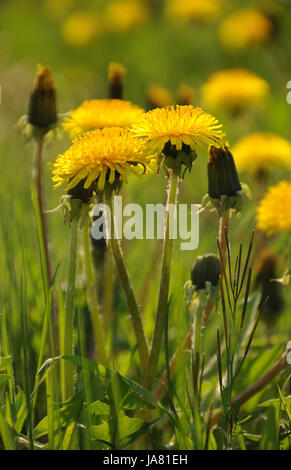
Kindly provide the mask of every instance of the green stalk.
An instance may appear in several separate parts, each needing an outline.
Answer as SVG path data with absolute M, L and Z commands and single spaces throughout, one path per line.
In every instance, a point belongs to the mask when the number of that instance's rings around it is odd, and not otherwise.
M 219 221 L 219 244 L 221 252 L 221 259 L 223 263 L 224 269 L 226 269 L 227 261 L 227 243 L 226 236 L 228 236 L 229 228 L 229 217 L 230 215 L 229 210 L 225 210 L 220 216 Z
M 45 267 L 49 286 L 51 285 L 52 279 L 52 274 L 51 261 L 48 243 L 48 233 L 43 192 L 43 185 L 42 164 L 43 158 L 44 138 L 44 134 L 40 134 L 35 139 L 34 167 L 34 176 L 39 212 L 40 220 L 43 242 L 45 257 Z M 55 306 L 53 299 L 51 305 L 52 325 L 53 323 L 54 341 L 57 345 L 57 324 Z
M 111 230 L 112 236 L 109 242 L 110 246 L 111 246 L 115 261 L 121 284 L 125 295 L 137 343 L 141 367 L 142 367 L 143 373 L 147 370 L 149 357 L 148 345 L 141 318 L 140 310 L 130 281 L 129 274 L 127 270 L 120 245 L 119 240 L 115 238 L 114 216 L 113 215 L 112 199 L 111 195 L 106 194 L 106 202 L 110 208 L 111 216 Z
M 145 378 L 145 384 L 147 387 L 151 387 L 157 373 L 159 359 L 165 325 L 165 321 L 168 304 L 168 299 L 171 267 L 173 244 L 173 239 L 170 238 L 170 231 L 169 222 L 170 216 L 169 211 L 167 209 L 165 221 L 165 230 L 163 252 L 162 268 L 159 293 L 158 304 L 155 325 L 154 333 L 150 355 L 149 364 Z M 171 171 L 170 175 L 168 195 L 167 208 L 169 207 L 169 204 L 177 205 L 177 199 L 179 176 L 172 171 Z
M 77 259 L 77 245 L 78 223 L 78 217 L 74 216 L 71 222 L 69 243 L 68 266 L 68 276 L 64 310 L 64 321 L 65 329 L 62 340 L 63 340 L 63 345 L 61 353 L 64 355 L 71 355 L 73 352 L 73 338 L 74 316 L 74 305 L 75 283 Z M 61 361 L 61 373 L 62 393 L 63 401 L 73 395 L 73 364 L 69 361 Z
M 84 262 L 85 272 L 86 277 L 87 297 L 88 305 L 91 317 L 91 321 L 93 329 L 97 351 L 97 361 L 104 365 L 107 364 L 104 340 L 103 330 L 103 326 L 101 321 L 97 298 L 96 286 L 94 276 L 94 272 L 92 263 L 92 259 L 90 249 L 90 240 L 88 223 L 84 222 L 83 233 Z

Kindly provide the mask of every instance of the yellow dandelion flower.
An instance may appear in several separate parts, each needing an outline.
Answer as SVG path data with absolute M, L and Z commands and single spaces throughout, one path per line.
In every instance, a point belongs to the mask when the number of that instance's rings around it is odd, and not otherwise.
M 144 111 L 139 107 L 127 101 L 115 99 L 99 99 L 86 101 L 76 109 L 71 111 L 70 112 L 68 117 L 64 118 L 63 125 L 64 128 L 72 138 L 89 131 L 96 129 L 101 129 L 107 127 L 129 127 L 138 120 Z
M 221 109 L 228 112 L 236 112 L 249 107 L 256 107 L 262 104 L 268 95 L 269 89 L 268 83 L 260 77 L 251 71 L 246 69 L 229 69 L 217 72 L 211 76 L 207 83 L 202 88 L 202 99 L 205 106 L 214 109 Z
M 132 131 L 136 136 L 144 138 L 148 145 L 149 149 L 155 153 L 161 153 L 168 142 L 175 147 L 178 151 L 182 149 L 183 144 L 190 147 L 194 152 L 202 143 L 214 145 L 218 147 L 223 145 L 222 137 L 225 135 L 222 130 L 222 125 L 218 123 L 217 119 L 211 115 L 206 113 L 201 109 L 190 105 L 186 106 L 181 106 L 177 105 L 163 108 L 157 108 L 144 114 L 138 122 L 132 126 Z
M 224 2 L 223 0 L 167 0 L 166 4 L 165 11 L 166 16 L 170 19 L 176 20 L 178 18 L 185 21 L 189 20 L 206 21 L 210 20 L 214 17 L 221 12 Z
M 173 97 L 171 91 L 166 88 L 158 84 L 151 84 L 148 88 L 147 93 L 147 97 L 151 108 L 160 107 L 164 107 L 173 104 Z
M 75 139 L 69 149 L 63 154 L 59 156 L 54 164 L 53 179 L 56 188 L 67 181 L 67 190 L 74 188 L 82 181 L 85 189 L 90 187 L 93 183 L 98 182 L 98 189 L 102 191 L 106 182 L 113 184 L 116 180 L 126 181 L 126 176 L 127 170 L 138 175 L 148 169 L 147 167 L 150 158 L 146 152 L 145 145 L 143 141 L 135 137 L 129 130 L 121 128 L 108 128 L 100 130 L 99 129 L 89 132 Z M 141 172 L 137 172 L 140 166 Z
M 257 227 L 268 235 L 271 235 L 291 228 L 291 182 L 283 181 L 269 189 L 266 195 L 260 202 L 257 211 Z
M 125 32 L 142 25 L 147 22 L 150 14 L 149 10 L 147 6 L 143 1 L 135 0 L 117 0 L 109 3 L 107 8 L 104 13 L 104 22 L 106 26 L 107 30 L 114 32 Z
M 262 133 L 253 133 L 246 136 L 239 140 L 232 150 L 238 170 L 247 172 L 256 173 L 263 171 L 270 171 L 275 167 L 286 167 L 291 169 L 291 143 L 283 137 L 272 133 L 264 132 Z
M 224 20 L 219 29 L 219 36 L 222 44 L 228 48 L 233 49 L 242 49 L 254 43 L 260 43 L 265 41 L 271 36 L 273 28 L 271 20 L 265 15 L 258 11 L 251 9 L 245 9 L 243 10 L 239 10 L 231 14 Z
M 87 11 L 82 11 L 80 12 L 72 13 L 65 21 L 62 26 L 61 31 L 62 36 L 65 43 L 71 46 L 76 47 L 82 47 L 86 46 L 94 40 L 102 31 L 102 27 L 99 20 L 98 16 L 91 12 Z

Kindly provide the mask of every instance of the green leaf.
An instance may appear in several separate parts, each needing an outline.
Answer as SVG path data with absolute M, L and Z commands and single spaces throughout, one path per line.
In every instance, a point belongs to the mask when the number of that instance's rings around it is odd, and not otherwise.
M 120 446 L 119 444 L 120 449 L 124 449 L 132 445 L 134 442 L 148 432 L 154 427 L 168 418 L 167 414 L 162 416 L 152 421 L 147 423 L 143 423 L 137 430 L 130 435 L 125 437 L 120 441 Z
M 53 423 L 53 429 L 55 433 L 59 430 L 59 424 L 61 428 L 66 427 L 73 422 L 76 421 L 80 414 L 82 406 L 82 397 L 80 393 L 78 393 L 71 398 L 64 407 L 59 410 L 59 423 L 56 418 Z M 47 434 L 48 434 L 48 427 L 49 423 L 48 420 L 48 416 L 45 416 L 38 424 L 35 428 L 33 434 L 34 438 L 37 439 Z
M 110 406 L 106 403 L 103 402 L 99 400 L 98 400 L 93 403 L 91 403 L 88 407 L 88 412 L 93 415 L 110 415 Z
M 3 412 L 1 408 L 0 409 L 0 435 L 1 435 L 5 451 L 6 450 L 16 450 L 16 447 L 15 438 L 12 430 L 8 424 L 3 414 Z
M 260 442 L 260 450 L 278 450 L 279 432 L 279 410 L 277 410 L 275 406 L 272 405 L 267 408 L 266 417 L 267 419 L 263 426 L 262 438 Z
M 13 357 L 11 356 L 0 356 L 0 371 L 5 370 L 10 367 L 13 361 Z
M 7 374 L 0 374 L 0 388 L 3 385 L 9 380 L 10 376 Z

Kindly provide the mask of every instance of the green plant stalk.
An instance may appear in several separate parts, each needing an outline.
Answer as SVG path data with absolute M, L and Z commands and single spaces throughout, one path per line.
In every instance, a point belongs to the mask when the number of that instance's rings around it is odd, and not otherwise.
M 229 209 L 224 211 L 223 212 L 219 218 L 219 244 L 221 252 L 221 258 L 223 263 L 224 269 L 226 269 L 227 259 L 227 242 L 225 234 L 228 235 L 229 229 L 229 220 L 230 214 Z
M 52 281 L 52 274 L 51 261 L 48 242 L 48 234 L 43 193 L 43 185 L 42 164 L 43 158 L 44 138 L 44 134 L 40 134 L 35 139 L 34 167 L 34 178 L 37 198 L 39 209 L 40 220 L 42 232 L 43 242 L 45 257 L 45 268 L 46 266 L 48 284 L 50 285 Z M 51 306 L 52 323 L 53 325 L 54 341 L 57 345 L 57 323 L 55 307 L 54 301 L 52 299 Z
M 92 258 L 90 250 L 90 240 L 89 231 L 88 220 L 85 219 L 83 229 L 83 238 L 84 260 L 84 264 L 86 279 L 87 296 L 87 300 L 91 318 L 97 351 L 97 361 L 104 365 L 108 364 L 107 363 L 106 354 L 104 341 L 103 326 L 101 321 L 98 303 L 97 298 L 96 285 L 94 277 L 94 272 L 92 262 Z
M 126 298 L 129 311 L 138 347 L 140 362 L 143 373 L 145 373 L 148 366 L 149 356 L 148 345 L 141 318 L 140 311 L 130 280 L 123 256 L 119 241 L 114 235 L 115 233 L 114 220 L 112 202 L 112 195 L 106 194 L 106 200 L 111 212 L 111 231 L 112 235 L 109 244 L 111 246 L 121 284 Z
M 114 261 L 110 250 L 106 250 L 105 258 L 104 271 L 104 283 L 102 300 L 103 308 L 102 307 L 104 329 L 105 331 L 105 335 L 109 334 L 108 333 L 114 317 L 113 307 L 112 303 L 114 283 Z
M 63 342 L 62 353 L 64 355 L 71 355 L 73 352 L 73 339 L 74 317 L 74 305 L 75 283 L 77 260 L 77 245 L 78 223 L 78 218 L 74 216 L 71 222 L 69 244 L 67 288 L 66 293 L 64 311 L 64 324 L 66 329 L 62 338 Z M 61 366 L 61 373 L 62 395 L 63 401 L 73 395 L 73 364 L 68 361 L 62 361 Z
M 162 343 L 163 336 L 165 325 L 166 313 L 168 306 L 168 299 L 171 267 L 173 244 L 173 239 L 170 238 L 170 232 L 169 219 L 170 217 L 169 210 L 167 210 L 165 220 L 165 227 L 163 253 L 161 278 L 160 283 L 158 303 L 156 317 L 154 332 L 150 354 L 149 365 L 145 378 L 145 385 L 150 388 L 152 385 L 157 373 L 158 365 Z M 179 176 L 172 171 L 171 171 L 170 176 L 167 203 L 167 209 L 170 204 L 177 205 L 177 199 Z

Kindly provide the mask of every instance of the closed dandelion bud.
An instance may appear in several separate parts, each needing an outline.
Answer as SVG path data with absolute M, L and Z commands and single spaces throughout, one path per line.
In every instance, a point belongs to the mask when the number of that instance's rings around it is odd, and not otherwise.
M 213 203 L 218 210 L 222 212 L 228 209 L 235 209 L 238 211 L 241 209 L 242 201 L 245 195 L 242 188 L 232 154 L 227 147 L 221 148 L 217 148 L 211 145 L 209 151 L 210 155 L 208 163 L 208 193 Z
M 123 99 L 123 79 L 126 72 L 126 70 L 122 65 L 117 63 L 111 62 L 109 65 L 108 71 L 109 93 L 109 98 L 112 99 Z
M 56 99 L 56 94 L 50 70 L 46 67 L 38 66 L 34 86 L 30 98 L 28 117 L 28 122 L 38 128 L 45 130 L 50 128 L 57 122 Z
M 193 265 L 191 271 L 191 279 L 193 286 L 195 286 L 197 290 L 204 289 L 207 287 L 206 282 L 210 283 L 213 287 L 217 287 L 219 282 L 220 270 L 220 262 L 217 256 L 213 254 L 207 254 L 198 257 L 196 261 Z

